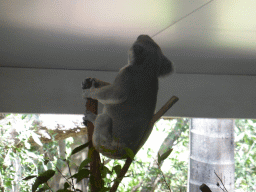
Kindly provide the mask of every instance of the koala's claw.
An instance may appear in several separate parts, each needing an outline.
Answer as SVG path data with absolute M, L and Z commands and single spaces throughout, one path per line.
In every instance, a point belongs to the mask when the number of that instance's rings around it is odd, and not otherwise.
M 90 87 L 95 88 L 97 83 L 96 83 L 95 79 L 92 79 L 92 86 Z
M 82 83 L 82 89 L 88 89 L 92 87 L 92 78 L 89 78 L 85 79 Z
M 92 86 L 94 88 L 99 86 L 99 84 L 97 83 L 95 78 L 89 78 L 85 79 L 82 83 L 82 89 L 90 89 Z
M 95 120 L 97 116 L 98 115 L 93 114 L 91 111 L 87 110 L 86 110 L 84 114 L 86 116 L 83 117 L 84 123 L 85 121 L 87 125 L 87 121 L 89 121 L 93 123 L 94 125 Z
M 83 116 L 83 123 L 86 127 L 88 125 L 88 121 L 85 116 L 84 118 Z

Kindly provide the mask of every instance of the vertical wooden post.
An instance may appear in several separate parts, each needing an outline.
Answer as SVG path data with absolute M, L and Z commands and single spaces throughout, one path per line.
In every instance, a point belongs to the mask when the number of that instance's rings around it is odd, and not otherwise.
M 88 121 L 87 124 L 88 136 L 89 144 L 89 148 L 88 157 L 92 159 L 91 163 L 90 164 L 90 169 L 91 173 L 90 178 L 90 183 L 91 191 L 94 192 L 98 192 L 104 186 L 100 171 L 101 164 L 100 159 L 99 153 L 97 152 L 93 146 L 92 141 L 92 137 L 94 129 L 94 124 Z M 95 114 L 97 114 L 98 105 L 98 101 L 93 99 L 88 98 L 87 101 L 86 105 L 86 109 L 90 111 Z

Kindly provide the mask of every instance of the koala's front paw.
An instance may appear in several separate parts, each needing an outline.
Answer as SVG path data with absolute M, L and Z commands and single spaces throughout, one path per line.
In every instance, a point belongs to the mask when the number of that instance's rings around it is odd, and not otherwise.
M 91 97 L 90 94 L 90 89 L 83 89 L 82 94 L 83 98 L 86 99 Z
M 88 121 L 87 117 L 83 117 L 83 124 L 86 126 L 88 126 L 88 123 L 89 119 Z
M 87 111 L 83 114 L 85 115 L 83 118 L 83 122 L 86 127 L 88 123 L 88 121 L 89 121 L 93 123 L 94 125 L 95 120 L 97 116 L 98 115 L 96 115 L 90 111 L 89 110 L 85 110 Z
M 99 85 L 96 80 L 95 78 L 89 78 L 85 79 L 82 83 L 82 89 L 84 89 L 97 88 Z

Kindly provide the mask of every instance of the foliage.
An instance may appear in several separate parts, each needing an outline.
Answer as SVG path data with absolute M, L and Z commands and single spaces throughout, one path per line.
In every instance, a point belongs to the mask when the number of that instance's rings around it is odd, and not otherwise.
M 48 167 L 44 164 L 45 160 L 44 158 L 44 154 L 40 153 L 39 148 L 30 144 L 29 140 L 32 138 L 37 144 L 42 145 L 37 134 L 33 131 L 37 128 L 32 124 L 35 119 L 35 115 L 21 114 L 8 114 L 5 119 L 0 120 L 0 180 L 0 185 L 4 191 L 9 192 L 15 185 L 19 187 L 19 191 L 24 192 L 31 191 L 31 186 L 36 178 L 29 181 L 21 180 L 21 178 L 25 178 L 32 175 L 36 175 L 41 173 L 46 170 L 51 168 L 51 162 Z M 54 147 L 54 143 L 50 144 L 46 144 L 42 150 L 43 151 L 49 150 L 53 156 L 56 155 L 56 147 Z M 16 169 L 22 169 L 19 171 Z M 16 177 L 18 173 L 19 177 Z M 21 164 L 21 167 L 18 166 Z
M 145 151 L 144 155 L 141 150 L 135 157 L 135 159 L 128 172 L 126 178 L 122 182 L 118 189 L 119 192 L 128 192 L 132 190 L 134 186 L 139 185 L 140 182 L 147 183 L 151 183 L 151 179 L 154 177 L 160 176 L 160 180 L 157 182 L 158 184 L 156 191 L 169 191 L 168 184 L 173 191 L 186 191 L 187 175 L 187 163 L 188 159 L 184 160 L 178 160 L 181 153 L 185 153 L 185 157 L 187 155 L 188 147 L 188 136 L 189 132 L 188 128 L 188 124 L 187 120 L 184 124 L 184 119 L 180 119 L 178 120 L 160 120 L 156 125 L 151 135 L 157 135 L 157 132 L 163 132 L 163 134 L 160 133 L 158 136 L 160 143 L 160 148 L 162 142 L 169 133 L 174 129 L 181 129 L 182 133 L 180 137 L 184 139 L 178 139 L 173 149 L 166 149 L 164 153 L 158 157 L 158 152 L 159 148 L 154 149 L 150 148 L 147 148 L 147 146 L 151 146 L 147 143 L 145 144 L 143 149 L 141 149 Z M 159 161 L 157 160 L 164 160 L 163 166 L 161 167 L 152 168 L 152 164 Z M 116 161 L 112 161 L 106 166 L 112 167 L 115 165 L 111 164 Z M 148 140 L 147 142 L 153 142 Z M 147 158 L 144 158 L 146 154 Z M 138 189 L 140 191 L 142 187 Z M 153 140 L 156 138 L 154 136 Z M 156 145 L 156 140 L 154 144 Z
M 163 157 L 165 153 L 167 155 L 171 150 L 171 154 L 168 157 L 164 162 L 161 169 L 163 171 L 164 177 L 166 181 L 170 186 L 171 190 L 175 192 L 186 191 L 188 170 L 188 156 L 189 132 L 189 124 L 187 119 L 178 119 L 176 120 L 172 120 L 176 122 L 170 130 L 170 127 L 167 133 L 169 137 L 169 134 L 172 130 L 174 131 L 181 130 L 181 134 L 176 141 L 173 146 L 172 150 L 170 149 L 166 151 L 163 155 Z M 155 191 L 165 191 L 168 189 L 165 184 L 163 179 L 161 178 L 160 182 L 159 180 L 159 185 Z M 170 137 L 173 139 L 174 137 L 172 134 Z M 165 121 L 166 124 L 168 124 L 168 121 Z
M 256 189 L 256 160 L 255 162 L 256 156 L 256 120 L 242 119 L 238 119 L 240 120 L 236 120 L 235 135 L 235 144 L 236 142 L 235 151 L 235 168 L 236 166 L 235 177 L 236 178 L 235 187 L 237 189 L 241 189 L 244 191 L 255 191 Z
M 22 129 L 22 134 L 20 134 L 19 138 L 24 138 L 23 146 L 30 146 L 30 151 L 31 149 L 30 156 L 34 153 L 34 158 L 40 159 L 35 155 L 39 155 L 41 157 L 40 162 L 42 163 L 34 163 L 35 169 L 31 170 L 25 169 L 26 176 L 31 174 L 31 177 L 26 177 L 26 180 L 33 179 L 31 180 L 37 179 L 34 183 L 34 189 L 40 186 L 44 182 L 39 180 L 42 174 L 47 174 L 47 169 L 51 169 L 55 167 L 59 161 L 55 157 L 53 161 L 47 161 L 41 156 L 35 152 L 39 151 L 33 147 L 31 147 L 27 139 L 32 136 L 33 140 L 34 139 L 39 145 L 41 141 L 36 138 L 34 133 L 35 132 L 31 133 L 31 129 L 28 128 L 33 126 L 28 124 L 27 129 L 25 132 Z M 144 162 L 139 159 L 135 159 L 135 160 L 130 169 L 127 175 L 129 175 L 123 180 L 128 180 L 119 187 L 119 191 L 130 191 L 134 185 L 138 184 L 141 177 L 142 179 L 146 175 L 151 178 L 155 173 L 156 177 L 160 172 L 161 173 L 158 169 L 154 169 L 154 171 L 149 173 L 148 174 L 144 167 L 149 167 L 150 163 L 150 158 L 148 162 Z M 104 179 L 104 183 L 106 184 L 105 188 L 106 190 L 111 186 L 124 163 L 123 161 L 112 160 L 106 165 L 102 165 L 102 175 Z M 91 160 L 87 159 L 81 163 L 79 170 L 80 171 L 69 178 L 76 178 L 78 182 L 83 178 L 88 177 L 89 173 L 85 165 Z M 56 147 L 52 147 L 49 143 L 44 145 L 44 149 L 48 151 L 52 156 L 57 156 Z M 165 160 L 170 155 L 171 149 L 165 153 L 161 155 L 159 161 Z M 28 186 L 32 184 L 31 182 L 21 186 L 21 191 L 25 191 L 30 190 Z M 85 144 L 72 151 L 74 152 L 71 153 L 75 153 L 86 147 L 89 144 Z M 23 160 L 28 160 L 27 162 L 33 161 L 28 157 L 23 155 Z M 128 148 L 127 150 L 127 154 L 132 157 L 134 156 Z M 63 190 L 67 190 L 71 186 L 66 184 L 65 185 Z M 21 121 L 26 120 L 26 116 L 21 116 Z M 7 187 L 8 181 L 8 176 L 3 180 L 7 181 L 5 182 Z M 148 156 L 152 156 L 150 150 L 148 148 Z M 30 134 L 24 135 L 26 131 L 30 131 Z M 29 153 L 26 149 L 25 153 L 29 155 Z M 21 151 L 25 147 L 21 147 Z M 47 179 L 48 181 L 53 175 Z M 16 150 L 16 155 L 19 155 Z M 9 181 L 10 187 L 12 185 Z M 42 187 L 46 189 L 44 185 Z M 12 172 L 15 174 L 15 171 Z M 45 166 L 47 163 L 47 167 Z M 11 125 L 11 123 L 8 124 Z
M 13 186 L 18 184 L 20 187 L 19 192 L 31 191 L 31 186 L 44 188 L 45 191 L 49 191 L 48 187 L 42 184 L 53 176 L 60 161 L 57 157 L 57 146 L 56 142 L 45 144 L 40 148 L 40 147 L 31 145 L 29 141 L 31 138 L 40 146 L 41 144 L 37 134 L 33 130 L 37 128 L 32 123 L 34 115 L 26 115 L 10 114 L 5 119 L 0 121 L 0 185 L 4 190 L 8 192 Z M 188 135 L 189 134 L 188 123 L 182 119 L 169 121 L 159 121 L 156 126 L 152 135 L 158 132 L 163 132 L 165 136 L 161 140 L 163 141 L 170 131 L 177 129 L 183 130 L 181 135 L 174 144 L 172 149 L 166 149 L 165 153 L 157 155 L 158 149 L 148 148 L 143 149 L 147 158 L 136 155 L 134 161 L 118 189 L 119 192 L 127 192 L 132 190 L 134 186 L 139 185 L 141 182 L 146 183 L 150 183 L 152 178 L 161 175 L 157 187 L 155 191 L 164 191 L 168 190 L 167 183 L 174 192 L 182 191 L 186 191 L 188 166 L 188 146 L 189 142 Z M 235 179 L 235 189 L 245 191 L 255 191 L 256 171 L 256 129 L 256 120 L 250 120 L 241 119 L 236 120 L 235 135 Z M 110 161 L 106 164 L 101 166 L 101 172 L 105 185 L 104 191 L 108 191 L 125 162 L 121 160 L 110 160 L 102 156 L 103 162 Z M 86 158 L 78 168 L 78 172 L 68 178 L 71 179 L 77 179 L 78 183 L 81 179 L 89 176 L 89 172 L 87 164 L 92 160 Z M 17 161 L 21 161 L 21 178 L 25 178 L 25 180 L 16 181 L 16 171 L 14 166 L 10 166 Z M 58 192 L 67 191 L 73 191 L 72 184 L 69 179 Z M 153 163 L 158 161 L 160 163 L 163 161 L 162 167 L 154 168 L 150 169 Z M 89 145 L 85 144 L 73 151 L 73 153 L 78 152 Z M 48 156 L 43 155 L 38 151 L 47 151 Z M 133 158 L 133 154 L 127 149 L 128 154 Z M 71 140 L 66 144 L 70 149 Z M 17 130 L 15 134 L 9 130 Z M 65 162 L 69 164 L 68 158 Z M 67 153 L 71 154 L 71 150 Z M 169 137 L 174 138 L 174 136 Z

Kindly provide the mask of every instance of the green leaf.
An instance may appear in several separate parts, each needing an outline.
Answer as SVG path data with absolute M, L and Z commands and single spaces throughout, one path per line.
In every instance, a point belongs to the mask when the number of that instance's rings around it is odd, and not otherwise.
M 30 149 L 31 147 L 30 143 L 26 142 L 25 143 L 25 147 L 26 149 Z
M 103 166 L 101 170 L 102 179 L 103 178 L 105 178 L 108 173 L 111 174 L 112 172 L 105 166 Z
M 64 189 L 66 189 L 71 186 L 66 182 L 64 184 Z
M 115 165 L 117 166 L 113 167 L 113 169 L 116 173 L 118 176 L 121 170 L 121 165 Z
M 159 159 L 161 159 L 159 151 L 157 155 L 158 155 L 158 164 L 162 163 L 161 162 L 161 160 Z
M 48 170 L 42 173 L 37 177 L 39 177 L 45 182 L 47 182 L 50 178 L 54 176 L 55 172 L 56 171 L 49 169 L 51 170 Z
M 6 181 L 5 184 L 7 187 L 11 188 L 12 186 L 12 182 L 10 181 Z
M 39 185 L 43 183 L 41 182 L 37 179 L 32 186 L 32 192 L 35 192 L 39 186 Z
M 43 161 L 44 165 L 47 165 L 50 160 L 48 159 L 44 159 L 44 163 Z
M 77 183 L 81 181 L 82 179 L 87 178 L 89 177 L 90 171 L 87 169 L 83 169 L 81 170 L 77 173 L 72 176 L 73 177 L 77 179 Z
M 38 158 L 38 155 L 32 152 L 28 151 L 26 151 L 26 153 L 28 156 L 33 158 L 36 159 Z
M 31 135 L 33 139 L 38 145 L 43 146 L 43 145 L 40 139 L 39 138 L 40 136 L 33 132 L 31 132 Z
M 133 159 L 135 155 L 134 154 L 132 150 L 129 148 L 127 147 L 123 149 L 126 151 L 126 155 L 132 159 Z
M 28 176 L 22 179 L 23 180 L 29 180 L 33 178 L 37 177 L 37 175 L 30 175 L 32 176 Z
M 174 149 L 170 148 L 168 149 L 167 150 L 167 151 L 160 156 L 161 155 L 158 156 L 158 163 L 160 161 L 161 162 L 165 160 L 171 153 L 173 150 Z M 159 156 L 161 157 L 159 159 Z
M 79 171 L 84 167 L 89 164 L 92 160 L 89 158 L 86 159 L 81 163 L 79 167 Z
M 53 177 L 55 173 L 56 172 L 52 170 L 48 170 L 44 172 L 37 177 L 33 185 L 32 186 L 32 192 L 35 192 L 40 184 L 42 184 L 46 182 L 52 177 Z
M 82 150 L 88 146 L 89 146 L 89 142 L 86 143 L 77 147 L 72 151 L 71 155 L 72 155 Z

